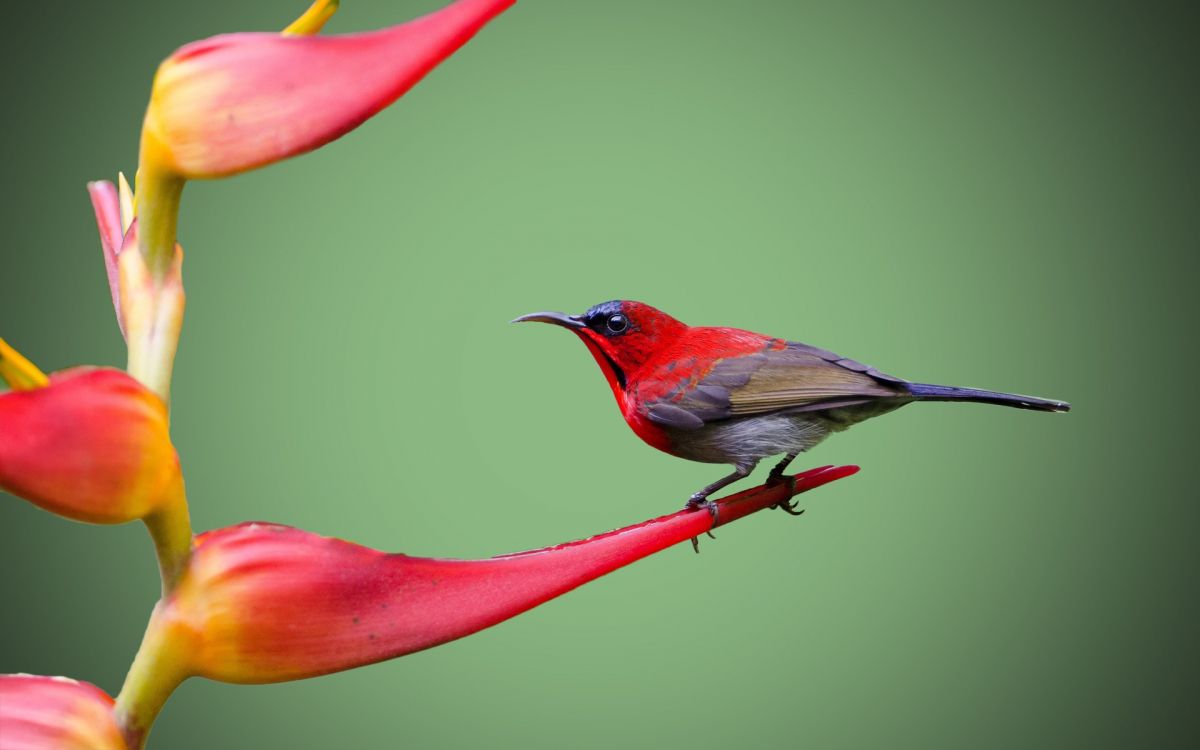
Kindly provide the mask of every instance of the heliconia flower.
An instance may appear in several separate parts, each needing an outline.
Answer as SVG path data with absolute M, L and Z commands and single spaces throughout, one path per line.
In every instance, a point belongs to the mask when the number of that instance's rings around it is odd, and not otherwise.
M 458 0 L 439 10 L 408 23 L 372 32 L 329 36 L 306 35 L 310 28 L 301 17 L 299 33 L 237 33 L 218 36 L 185 45 L 164 61 L 157 72 L 143 127 L 142 165 L 152 171 L 161 170 L 187 179 L 230 175 L 312 150 L 348 132 L 398 98 L 516 0 Z M 330 8 L 316 9 L 318 16 Z
M 79 367 L 51 374 L 45 386 L 0 393 L 0 487 L 45 509 L 73 519 L 98 523 L 118 523 L 146 517 L 182 495 L 183 488 L 179 462 L 168 435 L 167 413 L 162 400 L 124 372 L 109 368 Z
M 234 683 L 261 683 L 303 678 L 356 667 L 435 646 L 492 626 L 625 565 L 754 512 L 787 502 L 792 496 L 857 472 L 857 467 L 824 467 L 805 472 L 783 483 L 755 488 L 715 501 L 716 517 L 703 510 L 687 510 L 584 540 L 538 550 L 479 560 L 434 559 L 387 553 L 284 526 L 252 523 L 208 532 L 197 537 L 188 569 L 173 593 L 155 610 L 145 643 L 169 653 L 166 667 L 149 661 L 143 671 L 160 679 L 197 675 Z
M 127 745 L 114 719 L 112 698 L 93 685 L 62 677 L 50 677 L 22 674 L 0 675 L 0 747 L 4 750 L 126 750 Z

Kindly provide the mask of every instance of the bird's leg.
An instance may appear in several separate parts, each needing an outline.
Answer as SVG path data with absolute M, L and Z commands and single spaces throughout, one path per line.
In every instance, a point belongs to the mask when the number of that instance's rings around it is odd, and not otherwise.
M 798 456 L 798 452 L 793 452 L 785 455 L 783 459 L 773 467 L 769 474 L 765 484 L 770 485 L 783 481 L 783 473 L 789 464 Z M 781 502 L 773 506 L 773 507 L 784 511 L 789 514 L 796 516 L 801 515 L 804 509 L 796 510 L 798 502 L 790 499 Z
M 733 473 L 705 487 L 691 496 L 685 505 L 685 509 L 697 509 L 703 507 L 709 512 L 715 525 L 719 519 L 718 509 L 715 504 L 707 499 L 709 495 L 749 475 L 754 468 L 754 464 L 737 466 Z M 695 552 L 699 552 L 698 538 L 693 537 L 691 541 Z M 710 538 L 715 538 L 709 530 L 707 533 Z
M 787 467 L 799 454 L 799 452 L 793 452 L 785 455 L 785 457 L 771 469 L 767 479 L 767 484 L 772 484 L 782 480 L 783 474 Z
M 685 506 L 689 509 L 694 509 L 703 506 L 709 509 L 714 521 L 717 520 L 716 508 L 714 504 L 707 500 L 708 496 L 732 483 L 742 479 L 749 475 L 754 468 L 754 464 L 737 466 L 734 472 L 714 482 L 695 493 L 690 497 Z

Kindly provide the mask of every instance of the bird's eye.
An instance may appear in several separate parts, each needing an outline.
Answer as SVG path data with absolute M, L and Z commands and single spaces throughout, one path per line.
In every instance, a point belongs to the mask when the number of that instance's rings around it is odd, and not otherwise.
M 614 314 L 607 319 L 606 325 L 608 330 L 614 333 L 620 333 L 624 331 L 628 328 L 628 321 L 624 315 L 618 314 Z

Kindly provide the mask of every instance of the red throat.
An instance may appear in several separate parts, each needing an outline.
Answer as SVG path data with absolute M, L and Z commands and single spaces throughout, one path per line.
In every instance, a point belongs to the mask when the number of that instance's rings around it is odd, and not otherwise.
M 638 437 L 651 446 L 669 453 L 670 439 L 661 428 L 642 416 L 633 400 L 628 395 L 623 378 L 629 377 L 591 337 L 585 333 L 579 333 L 580 337 L 584 342 L 602 371 L 615 397 L 625 421 Z
M 587 333 L 580 333 L 579 336 L 585 344 L 602 371 L 623 413 L 626 411 L 627 398 L 625 392 L 624 373 L 601 347 Z

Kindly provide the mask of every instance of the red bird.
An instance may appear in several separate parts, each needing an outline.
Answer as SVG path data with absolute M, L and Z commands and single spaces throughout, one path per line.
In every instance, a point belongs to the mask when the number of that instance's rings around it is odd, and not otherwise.
M 912 383 L 816 347 L 733 328 L 689 326 L 642 302 L 618 300 L 598 304 L 579 316 L 547 311 L 523 315 L 512 322 L 538 321 L 566 327 L 581 338 L 605 374 L 627 423 L 640 438 L 655 448 L 692 461 L 733 464 L 734 472 L 691 495 L 686 507 L 704 506 L 710 494 L 749 475 L 761 458 L 784 454 L 769 474 L 768 482 L 780 480 L 789 462 L 833 433 L 915 401 L 968 401 L 1050 412 L 1066 412 L 1071 407 L 1065 402 L 966 388 Z

